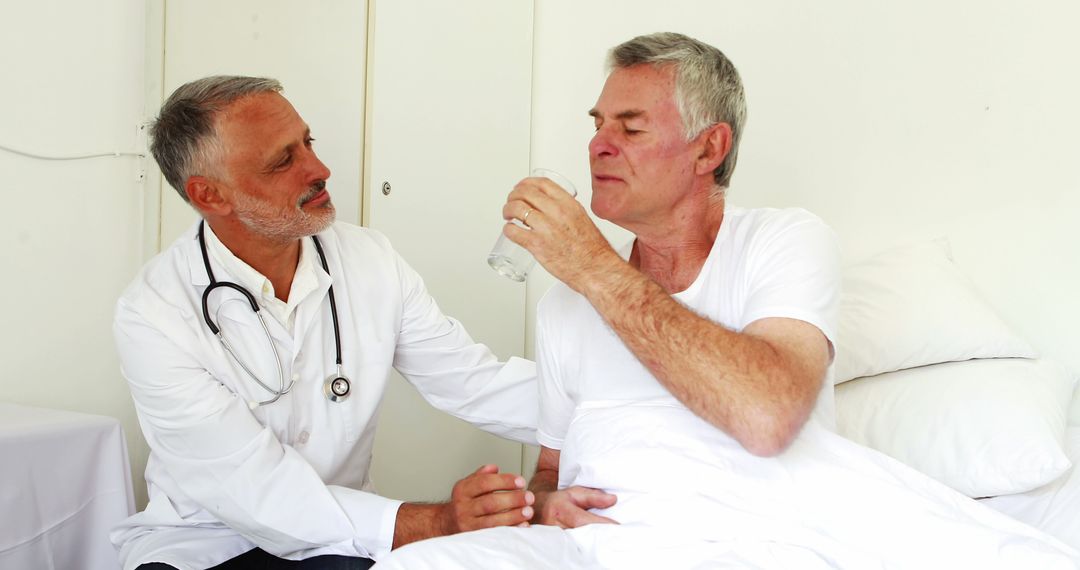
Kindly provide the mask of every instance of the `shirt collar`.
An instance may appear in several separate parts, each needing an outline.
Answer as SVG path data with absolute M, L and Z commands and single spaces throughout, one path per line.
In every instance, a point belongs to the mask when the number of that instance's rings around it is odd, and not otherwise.
M 204 227 L 207 251 L 213 264 L 224 270 L 224 275 L 216 274 L 217 280 L 231 280 L 248 290 L 256 299 L 259 305 L 268 310 L 283 324 L 290 329 L 293 314 L 297 306 L 306 298 L 320 288 L 321 280 L 318 274 L 323 273 L 321 266 L 317 267 L 315 260 L 319 257 L 310 238 L 301 239 L 300 255 L 287 303 L 276 298 L 274 288 L 270 280 L 235 255 L 223 244 L 207 223 Z

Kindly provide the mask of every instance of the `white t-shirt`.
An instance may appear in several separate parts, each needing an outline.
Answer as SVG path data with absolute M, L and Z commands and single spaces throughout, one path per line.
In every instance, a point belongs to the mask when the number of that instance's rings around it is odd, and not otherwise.
M 772 316 L 802 320 L 816 326 L 832 343 L 839 295 L 839 251 L 835 235 L 819 218 L 802 209 L 751 209 L 728 207 L 711 251 L 694 283 L 672 297 L 697 313 L 737 333 L 754 321 Z M 538 307 L 537 360 L 540 389 L 541 417 L 537 440 L 546 447 L 560 450 L 577 406 L 591 402 L 670 400 L 675 399 L 632 354 L 585 298 L 560 283 L 547 294 Z M 835 423 L 831 379 L 826 377 L 812 417 L 831 429 Z M 623 252 L 626 257 L 632 246 L 627 246 Z

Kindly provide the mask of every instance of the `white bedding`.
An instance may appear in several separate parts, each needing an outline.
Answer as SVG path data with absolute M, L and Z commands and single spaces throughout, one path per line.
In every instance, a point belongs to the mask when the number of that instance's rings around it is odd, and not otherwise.
M 618 494 L 618 504 L 600 513 L 619 521 L 621 525 L 592 525 L 568 531 L 545 527 L 491 529 L 421 542 L 397 550 L 377 565 L 379 569 L 526 568 L 590 569 L 595 568 L 851 568 L 981 568 L 1080 568 L 1080 553 L 1048 535 L 975 502 L 884 455 L 855 444 L 810 422 L 790 449 L 776 458 L 753 458 L 735 441 L 708 425 L 674 401 L 655 402 L 594 406 L 576 411 L 562 454 L 561 486 L 575 484 L 602 488 Z
M 1066 452 L 1073 465 L 1070 471 L 1050 484 L 1026 493 L 1000 496 L 982 500 L 981 502 L 997 510 L 1046 532 L 1080 550 L 1080 405 L 1080 390 L 1074 398 L 1073 410 L 1066 436 L 1065 446 Z

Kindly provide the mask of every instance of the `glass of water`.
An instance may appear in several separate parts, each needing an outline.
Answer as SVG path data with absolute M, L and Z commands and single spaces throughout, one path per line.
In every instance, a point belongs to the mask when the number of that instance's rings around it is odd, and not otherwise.
M 520 282 L 525 281 L 529 271 L 534 267 L 536 260 L 529 251 L 512 241 L 501 233 L 487 259 L 490 266 L 500 274 L 512 280 Z M 532 169 L 530 177 L 540 177 L 549 179 L 575 198 L 577 194 L 576 188 L 566 177 L 554 171 L 541 168 Z M 514 218 L 511 222 L 525 229 L 530 229 L 527 225 Z

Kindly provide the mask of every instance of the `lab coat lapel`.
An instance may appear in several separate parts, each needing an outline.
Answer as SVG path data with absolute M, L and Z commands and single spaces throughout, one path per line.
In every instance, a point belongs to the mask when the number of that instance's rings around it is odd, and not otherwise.
M 210 282 L 201 253 L 199 238 L 199 227 L 200 221 L 196 221 L 183 235 L 180 239 L 185 242 L 184 249 L 184 253 L 188 263 L 190 279 L 192 285 L 198 288 L 207 286 Z
M 334 345 L 328 293 L 332 280 L 331 276 L 316 262 L 314 272 L 317 285 L 297 306 L 293 330 L 296 341 L 290 354 L 295 359 L 310 334 L 321 334 L 321 326 L 314 330 L 315 324 L 324 321 L 330 336 L 330 343 L 324 345 L 329 352 L 327 357 L 332 363 Z

